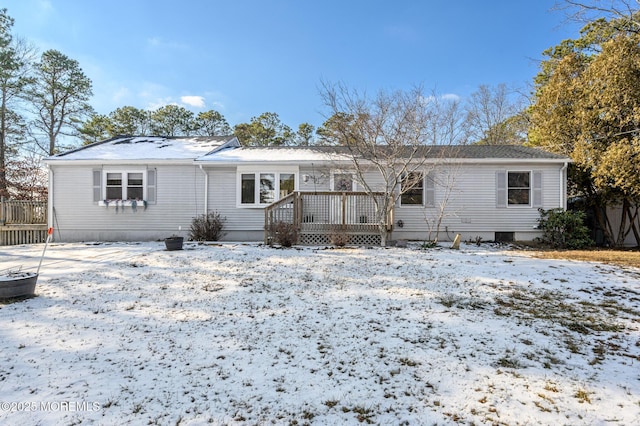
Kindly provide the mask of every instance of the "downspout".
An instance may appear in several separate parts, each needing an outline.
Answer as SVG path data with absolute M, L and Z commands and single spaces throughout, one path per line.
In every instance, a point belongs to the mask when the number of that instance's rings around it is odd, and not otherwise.
M 54 173 L 52 168 L 49 164 L 47 167 L 49 172 L 48 187 L 48 194 L 47 217 L 47 228 L 52 228 L 53 226 L 54 214 L 53 216 L 54 206 L 54 190 L 53 192 L 54 184 Z M 57 230 L 59 235 L 60 230 Z
M 564 162 L 563 166 L 560 170 L 560 207 L 566 210 L 567 208 L 567 199 L 566 195 L 567 187 L 567 183 L 566 172 L 568 168 L 568 162 Z
M 202 164 L 199 165 L 200 170 L 204 173 L 205 177 L 204 186 L 204 212 L 205 216 L 208 212 L 208 174 L 203 168 Z

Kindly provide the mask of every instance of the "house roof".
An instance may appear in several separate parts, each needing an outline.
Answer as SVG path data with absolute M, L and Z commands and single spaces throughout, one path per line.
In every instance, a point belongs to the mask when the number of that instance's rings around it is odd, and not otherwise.
M 349 161 L 349 147 L 339 146 L 242 147 L 235 136 L 160 137 L 156 136 L 119 136 L 106 140 L 88 145 L 47 158 L 46 162 L 84 161 L 89 162 L 130 162 L 154 160 L 159 161 L 195 161 L 199 163 L 237 164 L 242 163 L 295 163 L 333 161 Z M 565 162 L 570 160 L 566 157 L 538 149 L 515 145 L 501 145 L 497 146 L 481 145 L 437 146 L 421 146 L 416 156 L 430 159 L 472 162 L 500 161 Z M 412 151 L 411 147 L 406 147 L 406 154 L 410 155 Z M 379 146 L 382 151 L 389 149 L 385 146 Z
M 555 154 L 550 152 L 535 148 L 518 145 L 465 145 L 463 146 L 431 146 L 425 147 L 425 156 L 432 158 L 453 158 L 476 159 L 519 159 L 523 160 L 544 159 L 549 159 L 568 160 L 566 156 Z
M 293 147 L 243 147 L 224 149 L 205 155 L 197 159 L 198 162 L 240 163 L 271 162 L 302 162 L 325 161 L 343 161 L 349 159 L 349 148 L 342 146 L 297 146 Z M 548 161 L 570 161 L 567 157 L 535 148 L 513 145 L 460 145 L 458 146 L 422 146 L 415 156 L 431 159 L 465 160 L 469 161 L 478 160 L 500 160 L 504 161 L 515 160 Z M 412 152 L 411 148 L 407 147 L 407 156 Z
M 137 137 L 131 136 L 118 136 L 107 140 L 88 145 L 47 158 L 47 161 L 66 160 L 186 160 L 192 160 L 221 148 L 226 145 L 233 145 L 231 141 L 238 140 L 233 136 L 207 136 L 185 137 L 168 137 L 146 136 Z

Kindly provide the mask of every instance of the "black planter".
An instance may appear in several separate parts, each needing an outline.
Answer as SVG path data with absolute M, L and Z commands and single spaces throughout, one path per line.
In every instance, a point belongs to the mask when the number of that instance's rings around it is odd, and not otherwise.
M 182 237 L 169 237 L 165 239 L 165 244 L 166 248 L 168 251 L 181 250 L 183 249 L 183 244 L 184 238 Z
M 30 296 L 34 296 L 38 274 L 34 273 L 20 273 L 13 276 L 4 277 L 0 276 L 0 299 L 8 299 L 17 297 Z

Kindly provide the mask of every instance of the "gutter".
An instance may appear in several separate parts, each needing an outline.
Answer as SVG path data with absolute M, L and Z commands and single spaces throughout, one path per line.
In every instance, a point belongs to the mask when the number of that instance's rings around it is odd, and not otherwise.
M 208 185 L 209 187 L 208 173 L 203 169 L 203 165 L 201 163 L 199 166 L 200 170 L 204 173 L 205 177 L 204 186 L 204 214 L 206 215 L 208 212 Z

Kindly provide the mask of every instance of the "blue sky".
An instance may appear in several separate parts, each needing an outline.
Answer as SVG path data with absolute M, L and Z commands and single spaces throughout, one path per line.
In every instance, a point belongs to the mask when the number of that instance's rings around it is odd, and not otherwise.
M 56 49 L 77 61 L 93 82 L 94 96 L 91 103 L 98 113 L 106 114 L 125 104 L 147 109 L 173 103 L 184 106 L 195 112 L 217 109 L 234 125 L 267 111 L 278 113 L 282 121 L 295 129 L 301 123 L 323 124 L 325 111 L 319 93 L 320 81 L 341 82 L 350 87 L 373 92 L 382 89 L 408 89 L 420 83 L 426 90 L 465 98 L 482 84 L 495 85 L 503 83 L 524 88 L 535 76 L 542 51 L 566 38 L 577 37 L 579 26 L 566 22 L 563 12 L 551 11 L 556 0 L 496 0 L 492 1 L 388 0 L 272 0 L 126 0 L 5 0 L 3 6 L 15 20 L 13 34 L 31 40 L 40 50 Z

